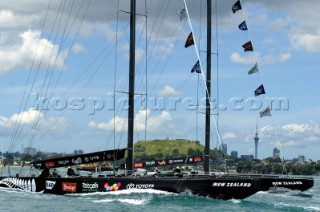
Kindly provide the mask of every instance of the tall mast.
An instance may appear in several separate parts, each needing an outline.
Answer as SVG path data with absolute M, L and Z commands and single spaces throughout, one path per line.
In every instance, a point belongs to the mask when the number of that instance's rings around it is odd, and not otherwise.
M 207 63 L 206 70 L 207 68 L 206 83 L 207 90 L 206 95 L 206 116 L 205 123 L 206 121 L 205 130 L 205 152 L 204 169 L 205 173 L 209 173 L 209 164 L 210 144 L 210 117 L 211 113 L 210 108 L 211 86 L 211 18 L 211 0 L 207 0 L 207 61 L 206 65 Z
M 134 124 L 134 101 L 135 79 L 135 28 L 136 22 L 135 18 L 136 10 L 136 0 L 131 0 L 130 13 L 130 49 L 129 70 L 129 82 L 128 107 L 129 105 L 128 114 L 128 146 L 127 144 L 128 151 L 127 166 L 127 170 L 132 171 L 133 171 L 133 146 Z

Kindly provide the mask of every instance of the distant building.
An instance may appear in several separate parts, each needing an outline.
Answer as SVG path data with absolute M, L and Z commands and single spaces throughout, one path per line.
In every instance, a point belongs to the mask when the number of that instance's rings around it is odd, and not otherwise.
M 231 157 L 234 158 L 238 158 L 238 152 L 236 151 L 231 151 Z
M 43 157 L 50 158 L 57 157 L 60 155 L 56 152 L 41 152 L 41 156 Z
M 280 150 L 276 148 L 274 148 L 273 151 L 273 157 L 274 159 L 279 158 L 280 158 Z
M 254 157 L 253 155 L 241 155 L 241 159 L 248 161 L 253 161 Z
M 23 153 L 27 155 L 34 156 L 37 154 L 37 149 L 36 148 L 28 147 L 26 148 L 24 148 Z
M 227 144 L 222 144 L 222 151 L 224 155 L 227 155 Z
M 0 156 L 0 164 L 4 164 L 3 163 L 6 158 L 2 156 Z
M 299 155 L 298 158 L 298 162 L 303 162 L 301 163 L 305 162 L 305 156 L 303 155 Z
M 74 150 L 74 155 L 80 155 L 84 153 L 83 150 L 79 149 L 80 150 Z

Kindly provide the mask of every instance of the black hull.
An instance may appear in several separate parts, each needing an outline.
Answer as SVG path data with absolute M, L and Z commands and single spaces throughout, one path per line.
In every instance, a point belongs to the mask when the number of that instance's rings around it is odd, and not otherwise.
M 279 175 L 234 175 L 236 176 L 240 176 L 245 177 L 243 176 L 252 177 L 260 180 L 260 187 L 261 191 L 267 191 L 274 188 L 282 188 L 290 190 L 295 190 L 302 191 L 302 192 L 309 189 L 313 187 L 314 183 L 314 179 L 311 177 L 295 177 Z
M 314 178 L 292 177 L 265 175 L 239 175 L 211 176 L 198 176 L 192 176 L 182 177 L 174 176 L 144 177 L 100 177 L 96 178 L 92 177 L 74 177 L 70 178 L 64 177 L 31 178 L 31 177 L 8 178 L 0 177 L 0 187 L 5 187 L 21 189 L 26 189 L 31 191 L 48 193 L 60 195 L 71 193 L 113 192 L 120 190 L 139 189 L 152 189 L 176 193 L 181 193 L 187 191 L 191 192 L 192 194 L 216 199 L 221 199 L 225 200 L 232 199 L 244 199 L 260 191 L 267 191 L 276 188 L 282 188 L 292 190 L 304 191 L 314 186 Z
M 1 181 L 9 181 L 8 179 L 12 182 L 32 180 L 34 179 L 36 186 L 36 192 L 41 192 L 61 195 L 71 193 L 81 193 L 104 192 L 115 192 L 119 190 L 138 189 L 152 189 L 176 193 L 181 193 L 187 191 L 191 192 L 192 194 L 216 199 L 228 200 L 229 199 L 244 199 L 254 194 L 260 190 L 260 180 L 248 177 L 222 177 L 200 176 L 196 176 L 194 177 L 189 177 L 185 178 L 179 177 L 141 177 L 137 178 L 129 177 L 120 177 L 96 178 L 88 177 L 68 178 L 64 177 L 60 178 L 52 177 L 44 178 L 6 178 Z M 18 184 L 15 188 L 22 188 Z
M 295 190 L 304 191 L 309 189 L 314 186 L 314 182 L 313 178 L 309 178 L 289 177 L 269 176 L 261 176 L 260 179 L 261 190 L 263 191 L 267 191 L 271 188 L 283 188 L 291 190 Z
M 98 172 L 102 171 L 100 172 L 107 171 L 112 171 L 115 169 L 111 168 L 96 168 L 98 169 L 94 168 L 77 168 L 78 171 L 83 171 L 94 172 L 98 171 Z

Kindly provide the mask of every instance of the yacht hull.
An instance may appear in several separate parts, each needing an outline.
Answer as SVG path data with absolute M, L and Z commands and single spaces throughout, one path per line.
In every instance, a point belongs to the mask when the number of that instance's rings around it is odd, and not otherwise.
M 36 188 L 34 191 L 61 195 L 65 194 L 80 193 L 105 192 L 116 192 L 122 190 L 145 189 L 152 189 L 176 193 L 191 192 L 192 194 L 216 199 L 228 200 L 229 199 L 244 199 L 254 194 L 260 190 L 260 183 L 259 179 L 248 177 L 224 177 L 202 176 L 196 176 L 190 177 L 97 177 L 71 177 L 73 178 L 61 177 L 33 178 L 0 178 L 3 187 L 18 188 L 25 188 L 16 182 L 34 180 Z

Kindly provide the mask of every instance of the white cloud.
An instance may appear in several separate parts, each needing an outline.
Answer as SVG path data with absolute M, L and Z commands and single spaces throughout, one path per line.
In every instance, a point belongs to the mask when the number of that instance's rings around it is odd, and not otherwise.
M 238 53 L 234 52 L 236 53 L 232 53 L 230 57 L 231 61 L 236 63 L 243 64 L 254 64 L 255 62 L 255 58 L 250 55 L 243 56 Z
M 277 128 L 279 135 L 280 142 L 282 146 L 290 146 L 305 147 L 311 144 L 315 144 L 319 145 L 320 143 L 320 127 L 319 125 L 312 122 L 305 124 L 288 124 Z M 267 125 L 261 129 L 262 136 L 272 140 L 276 143 L 276 139 L 275 132 L 273 127 L 269 125 Z
M 271 54 L 261 57 L 259 53 L 256 53 L 257 59 L 261 64 L 272 64 L 280 62 L 283 62 L 287 61 L 291 59 L 291 53 L 283 53 L 279 55 L 273 55 L 275 54 L 269 55 Z M 254 64 L 255 62 L 255 58 L 251 55 L 249 55 L 243 56 L 238 53 L 232 53 L 230 57 L 231 61 L 235 63 L 244 64 Z
M 270 28 L 275 31 L 279 31 L 284 29 L 290 22 L 290 20 L 286 19 L 279 18 L 275 20 L 270 23 Z
M 149 108 L 146 112 L 146 110 L 139 110 L 139 111 L 135 116 L 135 121 L 134 125 L 136 133 L 140 133 L 145 130 L 145 126 L 146 114 L 147 112 L 148 119 L 147 130 L 148 134 L 155 134 L 162 135 L 163 137 L 163 132 L 165 132 L 169 128 L 171 129 L 173 127 L 171 123 L 172 119 L 170 113 L 166 111 L 162 111 L 159 115 L 153 115 L 155 116 L 150 115 L 150 111 Z M 123 132 L 127 130 L 127 118 L 116 116 L 116 117 L 109 120 L 108 122 L 104 123 L 99 123 L 92 121 L 88 122 L 88 127 L 92 129 L 105 130 L 113 130 L 114 128 L 114 123 L 116 123 L 116 127 L 115 128 L 117 132 Z
M 1 10 L 0 13 L 0 24 L 1 28 L 19 28 L 23 26 L 30 26 L 32 25 L 39 20 L 39 16 L 35 14 L 31 15 L 14 15 L 14 13 L 10 10 Z
M 167 85 L 156 94 L 159 96 L 180 96 L 181 94 L 172 87 L 168 85 Z
M 289 53 L 282 53 L 284 54 L 276 55 L 267 55 L 262 58 L 261 59 L 261 63 L 266 64 L 273 64 L 279 62 L 283 62 L 287 61 L 291 59 L 291 54 Z
M 236 134 L 235 134 L 231 132 L 226 132 L 228 133 L 224 133 L 222 137 L 223 140 L 232 140 L 237 138 Z
M 319 32 L 315 34 L 298 32 L 299 33 L 292 33 L 290 36 L 290 40 L 291 44 L 295 49 L 300 50 L 306 50 L 304 51 L 319 53 L 320 51 L 320 30 L 319 28 Z
M 0 129 L 1 135 L 7 136 L 12 134 L 15 127 L 20 126 L 18 130 L 24 132 L 21 134 L 25 134 L 36 132 L 34 131 L 40 132 L 44 132 L 48 130 L 52 133 L 62 132 L 66 130 L 68 124 L 65 118 L 61 117 L 54 117 L 56 118 L 51 117 L 45 118 L 45 114 L 31 107 L 28 111 L 23 111 L 18 114 L 16 113 L 9 117 L 0 117 Z M 34 127 L 37 122 L 38 129 L 35 129 Z
M 47 67 L 49 63 L 50 65 L 60 69 L 64 67 L 64 61 L 66 57 L 66 52 L 59 52 L 59 46 L 55 45 L 51 42 L 45 39 L 44 38 L 40 39 L 40 32 L 26 31 L 20 35 L 20 42 L 13 45 L 4 49 L 0 49 L 0 63 L 1 65 L 0 70 L 0 74 L 2 74 L 15 69 L 24 68 L 29 68 L 34 59 L 34 68 L 38 67 L 40 63 L 42 68 Z M 34 54 L 37 49 L 37 55 Z
M 73 45 L 72 50 L 74 53 L 81 53 L 86 51 L 84 46 L 83 46 L 80 44 L 77 43 Z
M 283 19 L 278 19 L 270 23 L 273 29 L 280 29 L 285 26 L 291 28 L 287 33 L 292 47 L 299 50 L 316 53 L 320 52 L 320 27 L 316 20 L 319 20 L 320 16 L 319 12 L 320 6 L 318 0 L 309 0 L 307 5 L 304 1 L 283 1 L 271 0 L 267 2 L 259 1 L 267 7 L 270 7 L 273 11 L 276 10 L 281 11 L 282 13 L 286 12 L 288 16 Z
M 145 57 L 145 50 L 141 48 L 136 48 L 135 51 L 135 55 L 136 63 L 137 63 Z M 129 60 L 129 44 L 126 43 L 126 44 L 121 45 L 119 48 L 119 50 L 123 51 L 125 56 L 124 55 L 125 59 Z

